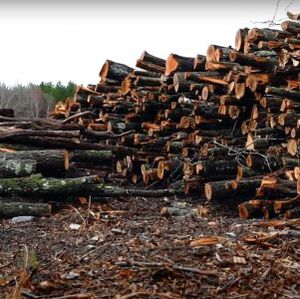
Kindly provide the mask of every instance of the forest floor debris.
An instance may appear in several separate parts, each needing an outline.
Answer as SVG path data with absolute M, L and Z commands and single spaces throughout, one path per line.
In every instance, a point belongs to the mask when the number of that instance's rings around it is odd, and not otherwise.
M 166 216 L 161 215 L 161 209 L 171 204 L 163 198 L 157 199 L 132 198 L 124 200 L 113 200 L 106 203 L 93 203 L 89 206 L 68 206 L 50 218 L 40 218 L 31 222 L 13 223 L 9 220 L 0 220 L 0 299 L 22 298 L 26 299 L 35 298 L 77 299 L 92 298 L 251 298 L 299 298 L 300 286 L 300 220 L 246 220 L 237 218 L 235 210 L 220 208 L 211 209 L 206 205 L 206 215 Z M 191 202 L 183 208 L 199 209 L 199 202 Z M 19 292 L 20 298 L 15 294 Z

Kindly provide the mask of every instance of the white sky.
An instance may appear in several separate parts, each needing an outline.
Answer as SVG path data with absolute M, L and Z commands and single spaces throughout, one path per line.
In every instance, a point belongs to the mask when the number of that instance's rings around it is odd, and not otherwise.
M 238 28 L 247 27 L 267 27 L 262 24 L 255 24 L 250 21 L 264 21 L 272 19 L 275 11 L 277 0 L 227 1 L 216 0 L 204 1 L 197 0 L 167 1 L 141 1 L 134 0 L 88 1 L 16 1 L 12 0 L 6 2 L 0 1 L 0 32 L 1 36 L 0 57 L 0 80 L 8 85 L 34 83 L 39 83 L 43 81 L 51 81 L 56 82 L 60 80 L 65 83 L 71 80 L 79 84 L 95 83 L 99 80 L 98 73 L 103 63 L 107 58 L 133 66 L 144 50 L 165 59 L 171 52 L 186 56 L 193 57 L 197 54 L 205 54 L 209 44 L 227 45 L 234 45 L 234 37 Z M 300 0 L 280 0 L 277 14 L 277 18 L 285 18 L 285 8 L 292 2 L 288 10 L 295 12 L 300 12 Z

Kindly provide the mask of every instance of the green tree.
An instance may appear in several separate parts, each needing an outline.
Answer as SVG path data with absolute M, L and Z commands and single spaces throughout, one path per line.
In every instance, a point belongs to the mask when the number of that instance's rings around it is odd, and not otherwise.
M 67 85 L 63 85 L 61 81 L 58 81 L 55 85 L 51 82 L 41 82 L 40 87 L 42 91 L 46 94 L 51 96 L 55 102 L 64 100 L 68 97 L 73 97 L 75 93 L 76 88 L 76 84 L 74 82 L 70 81 L 69 81 Z

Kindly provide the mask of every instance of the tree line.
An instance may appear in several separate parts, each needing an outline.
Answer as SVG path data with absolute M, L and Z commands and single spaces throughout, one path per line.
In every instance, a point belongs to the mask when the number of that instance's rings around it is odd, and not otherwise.
M 59 81 L 55 84 L 51 82 L 42 82 L 38 85 L 34 84 L 22 85 L 8 86 L 3 83 L 0 83 L 0 108 L 10 108 L 14 109 L 16 117 L 28 117 L 30 118 L 47 117 L 53 108 L 56 102 L 65 100 L 68 97 L 73 97 L 75 92 L 76 87 L 75 83 L 70 81 L 65 85 Z

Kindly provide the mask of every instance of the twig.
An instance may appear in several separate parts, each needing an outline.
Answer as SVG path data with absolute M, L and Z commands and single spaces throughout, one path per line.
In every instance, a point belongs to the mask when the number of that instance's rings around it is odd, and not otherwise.
M 209 276 L 216 276 L 219 274 L 215 271 L 207 270 L 202 270 L 197 268 L 184 266 L 173 264 L 168 265 L 168 267 L 176 270 L 178 270 L 186 272 L 191 272 Z M 114 263 L 119 266 L 127 266 L 146 267 L 165 267 L 167 266 L 163 263 L 157 262 L 142 262 L 131 260 L 133 261 L 128 261 L 118 262 Z
M 140 298 L 140 296 L 145 296 L 150 295 L 149 292 L 139 291 L 137 292 L 133 292 L 129 294 L 125 295 L 116 295 L 116 297 L 114 298 L 119 299 L 128 299 L 133 298 L 135 297 Z
M 87 294 L 76 294 L 68 295 L 57 297 L 49 297 L 49 299 L 92 299 L 96 297 L 94 295 L 90 293 L 85 293 Z
M 273 17 L 269 25 L 270 28 L 272 25 L 274 25 L 274 21 L 277 13 L 278 12 L 279 4 L 281 0 L 277 0 L 276 7 Z

